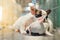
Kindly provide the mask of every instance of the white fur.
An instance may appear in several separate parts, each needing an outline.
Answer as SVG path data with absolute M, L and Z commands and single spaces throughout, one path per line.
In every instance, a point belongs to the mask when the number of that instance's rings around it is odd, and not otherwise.
M 49 27 L 49 32 L 52 32 L 53 30 L 53 24 L 51 20 L 51 19 L 48 18 L 46 21 L 48 21 L 43 23 L 45 28 L 46 28 L 47 31 L 48 27 Z
M 25 15 L 20 17 L 13 25 L 15 28 L 20 29 L 21 33 L 24 33 L 25 31 L 25 27 L 26 23 L 29 19 L 33 17 L 34 16 L 30 13 L 29 13 Z
M 53 25 L 50 20 L 51 19 L 46 20 L 49 22 L 40 23 L 37 21 L 34 22 L 29 25 L 26 29 L 27 30 L 29 30 L 29 34 L 31 35 L 31 32 L 37 33 L 35 32 L 42 34 L 40 33 L 44 33 L 44 31 L 47 35 L 52 36 L 54 35 L 50 33 L 52 32 L 50 31 L 54 30 L 51 28 L 53 28 L 52 24 Z M 48 32 L 48 28 L 49 26 L 49 30 Z
M 44 26 L 45 28 L 46 26 L 46 30 L 47 30 L 49 26 L 49 32 L 52 32 L 53 30 L 53 23 L 49 17 L 48 16 L 47 20 L 45 20 L 44 24 L 43 22 Z M 46 15 L 47 13 L 46 14 L 44 10 L 42 10 L 42 16 Z
M 52 22 L 49 18 L 45 21 L 48 21 L 43 23 L 43 24 L 45 28 L 46 32 L 46 34 L 51 35 L 49 36 L 53 36 L 54 35 L 50 33 L 53 31 L 53 23 Z M 49 32 L 48 30 L 49 27 Z

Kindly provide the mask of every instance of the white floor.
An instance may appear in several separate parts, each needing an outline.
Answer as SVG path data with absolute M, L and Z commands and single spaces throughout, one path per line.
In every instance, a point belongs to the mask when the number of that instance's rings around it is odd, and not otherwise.
M 2 30 L 0 30 L 0 40 L 60 40 L 60 31 L 55 32 L 53 37 L 49 36 L 34 36 L 36 37 L 32 36 L 28 36 L 22 35 L 18 33 L 10 31 Z

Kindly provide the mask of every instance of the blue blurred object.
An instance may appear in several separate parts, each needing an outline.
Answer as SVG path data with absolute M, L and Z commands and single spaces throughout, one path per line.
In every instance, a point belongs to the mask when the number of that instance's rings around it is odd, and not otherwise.
M 35 4 L 36 4 L 36 0 L 32 0 L 32 3 Z

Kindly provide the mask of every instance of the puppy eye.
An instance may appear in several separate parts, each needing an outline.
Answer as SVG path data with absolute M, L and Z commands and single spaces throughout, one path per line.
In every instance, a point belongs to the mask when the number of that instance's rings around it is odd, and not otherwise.
M 43 16 L 40 14 L 36 14 L 35 17 L 37 18 Z

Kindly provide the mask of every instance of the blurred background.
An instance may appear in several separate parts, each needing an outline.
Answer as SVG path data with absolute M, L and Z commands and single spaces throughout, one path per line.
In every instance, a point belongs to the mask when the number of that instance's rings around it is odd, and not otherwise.
M 43 9 L 43 10 L 48 10 L 48 9 L 51 9 L 52 10 L 51 14 L 49 16 L 50 17 L 54 25 L 54 28 L 56 28 L 57 29 L 57 32 L 55 33 L 55 36 L 50 38 L 50 40 L 59 40 L 60 39 L 60 31 L 59 30 L 60 30 L 60 18 L 59 18 L 60 17 L 60 0 L 0 0 L 0 28 L 1 30 L 0 30 L 0 40 L 28 40 L 28 39 L 23 39 L 23 38 L 26 38 L 19 34 L 19 33 L 17 33 L 10 29 L 8 29 L 8 26 L 14 25 L 13 24 L 21 15 L 25 15 L 26 13 L 24 9 L 27 7 L 28 3 L 31 3 L 31 2 L 34 3 L 36 5 L 36 2 L 38 4 L 40 9 Z M 44 39 L 48 40 L 49 38 L 46 37 L 40 37 L 38 40 L 40 40 L 41 39 L 41 40 L 44 40 Z M 32 40 L 37 40 L 37 39 L 34 39 L 32 38 Z M 57 33 L 57 32 L 59 32 Z M 42 39 L 43 38 L 43 39 Z

